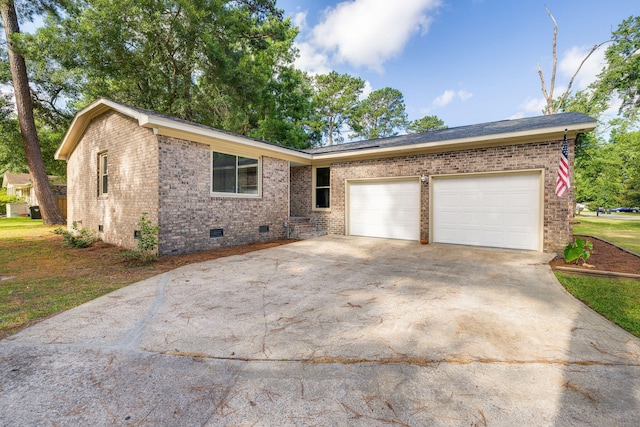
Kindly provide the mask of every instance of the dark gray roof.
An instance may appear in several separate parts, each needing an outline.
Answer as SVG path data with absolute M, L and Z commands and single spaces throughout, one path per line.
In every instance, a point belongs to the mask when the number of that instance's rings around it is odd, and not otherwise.
M 385 138 L 353 142 L 304 150 L 303 151 L 310 154 L 319 154 L 376 148 L 403 146 L 415 144 L 432 143 L 450 140 L 487 136 L 549 128 L 553 128 L 581 124 L 588 124 L 595 126 L 596 120 L 582 113 L 566 113 L 484 123 L 413 134 L 408 134 Z

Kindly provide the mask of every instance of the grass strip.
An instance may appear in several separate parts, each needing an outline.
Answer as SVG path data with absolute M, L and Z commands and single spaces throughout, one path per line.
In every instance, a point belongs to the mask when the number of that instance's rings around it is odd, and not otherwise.
M 571 276 L 556 272 L 556 276 L 562 285 L 575 297 L 600 314 L 634 335 L 640 338 L 640 281 L 580 276 L 579 277 Z

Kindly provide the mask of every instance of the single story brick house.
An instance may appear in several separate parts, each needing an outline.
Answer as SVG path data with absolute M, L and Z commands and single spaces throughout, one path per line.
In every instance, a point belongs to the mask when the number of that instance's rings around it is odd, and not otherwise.
M 77 113 L 54 158 L 67 161 L 68 220 L 97 231 L 103 241 L 135 249 L 135 237 L 143 211 L 152 222 L 159 225 L 160 254 L 178 254 L 219 247 L 280 238 L 294 234 L 302 218 L 320 233 L 380 237 L 432 242 L 558 252 L 571 240 L 574 197 L 572 188 L 563 199 L 555 195 L 555 180 L 565 129 L 569 144 L 570 174 L 572 178 L 575 135 L 595 129 L 596 120 L 576 112 L 487 123 L 304 150 L 298 150 L 253 139 L 101 98 Z

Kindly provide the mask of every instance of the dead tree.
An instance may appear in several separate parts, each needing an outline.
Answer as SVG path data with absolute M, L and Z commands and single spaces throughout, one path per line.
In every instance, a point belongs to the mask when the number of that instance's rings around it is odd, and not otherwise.
M 588 58 L 599 48 L 603 45 L 611 41 L 610 40 L 594 45 L 583 59 L 575 72 L 571 78 L 565 91 L 554 105 L 554 95 L 557 65 L 557 43 L 558 25 L 555 18 L 547 7 L 545 5 L 545 9 L 553 22 L 554 26 L 553 45 L 552 51 L 553 55 L 553 65 L 550 84 L 548 91 L 542 69 L 539 63 L 537 66 L 539 75 L 541 82 L 541 87 L 546 103 L 543 113 L 545 115 L 558 113 L 561 109 L 565 101 L 571 90 L 572 85 L 577 75 Z

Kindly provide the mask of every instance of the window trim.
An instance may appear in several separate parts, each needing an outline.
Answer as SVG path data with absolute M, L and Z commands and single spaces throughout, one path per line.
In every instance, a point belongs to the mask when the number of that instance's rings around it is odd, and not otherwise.
M 98 197 L 104 197 L 108 196 L 109 178 L 109 170 L 108 172 L 109 167 L 108 152 L 105 151 L 98 154 Z M 106 191 L 104 189 L 104 177 L 107 180 Z M 104 168 L 104 160 L 106 160 L 106 174 Z
M 313 166 L 312 169 L 312 211 L 331 211 L 331 195 L 332 191 L 331 182 L 331 165 L 320 165 L 318 166 Z M 329 188 L 329 207 L 323 208 L 316 207 L 316 191 L 319 187 L 320 189 L 325 188 Z M 317 187 L 317 169 L 323 169 L 328 167 L 329 171 L 329 186 L 325 186 Z
M 210 181 L 210 196 L 213 197 L 236 198 L 262 198 L 262 156 L 256 156 L 258 157 L 244 155 L 231 152 L 221 151 L 212 149 L 210 152 L 210 171 L 209 175 Z M 235 166 L 236 182 L 236 192 L 233 193 L 229 192 L 217 192 L 213 191 L 213 159 L 214 153 L 224 154 L 232 156 L 235 156 L 236 160 Z M 237 193 L 238 187 L 238 158 L 241 157 L 257 160 L 257 194 L 241 193 Z

